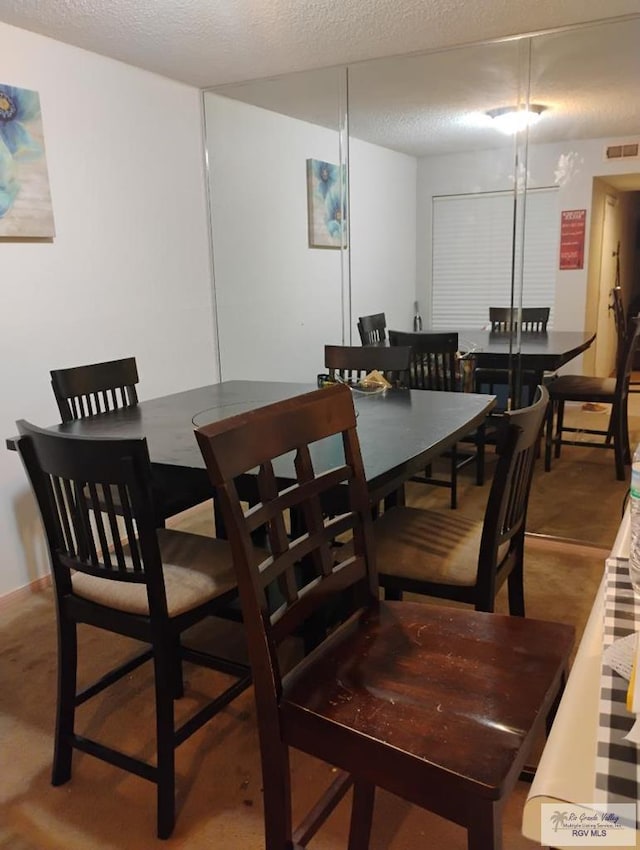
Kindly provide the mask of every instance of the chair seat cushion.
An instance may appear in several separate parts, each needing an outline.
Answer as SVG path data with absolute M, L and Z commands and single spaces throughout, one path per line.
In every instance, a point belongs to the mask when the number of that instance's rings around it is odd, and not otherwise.
M 616 382 L 614 378 L 604 378 L 593 376 L 567 375 L 561 375 L 548 385 L 551 400 L 600 401 L 606 403 L 613 403 Z
M 168 612 L 170 617 L 177 616 L 226 593 L 235 587 L 236 581 L 230 546 L 226 541 L 189 533 L 160 528 L 157 532 L 163 566 Z M 131 614 L 148 615 L 149 611 L 146 585 L 97 577 L 83 573 L 77 572 L 71 578 L 74 593 L 90 601 Z
M 474 520 L 452 511 L 426 510 L 403 506 L 393 508 L 382 515 L 374 524 L 377 565 L 380 574 L 406 578 L 417 581 L 425 581 L 462 586 L 472 586 L 476 583 L 482 526 L 482 522 Z M 499 550 L 499 562 L 508 551 L 509 543 L 505 542 Z
M 434 511 L 402 506 L 393 508 L 383 514 L 374 524 L 378 573 L 419 580 L 468 586 L 473 586 L 476 581 L 479 547 L 483 524 L 460 515 L 457 511 Z

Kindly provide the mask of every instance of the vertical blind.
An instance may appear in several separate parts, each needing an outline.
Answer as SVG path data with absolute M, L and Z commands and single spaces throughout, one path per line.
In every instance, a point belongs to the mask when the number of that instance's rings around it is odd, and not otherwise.
M 514 199 L 512 192 L 433 197 L 432 279 L 432 325 L 435 329 L 480 328 L 488 326 L 489 306 L 509 306 L 511 302 L 511 289 Z M 552 327 L 559 243 L 558 188 L 527 190 L 524 236 L 523 306 L 548 306 L 552 309 L 548 327 Z

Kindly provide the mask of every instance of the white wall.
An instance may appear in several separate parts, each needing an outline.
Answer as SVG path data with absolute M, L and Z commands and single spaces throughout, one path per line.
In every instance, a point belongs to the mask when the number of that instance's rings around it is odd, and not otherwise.
M 418 162 L 418 264 L 417 291 L 428 305 L 431 299 L 431 260 L 432 200 L 435 195 L 459 194 L 473 192 L 484 192 L 513 189 L 513 149 L 506 149 L 424 158 Z M 605 162 L 603 154 L 605 145 L 616 141 L 611 139 L 595 139 L 564 142 L 544 145 L 530 145 L 528 160 L 528 187 L 559 186 L 559 210 L 587 209 L 587 241 L 591 223 L 592 177 L 634 172 L 640 170 L 640 164 L 634 160 Z M 585 257 L 585 267 L 581 270 L 558 270 L 556 274 L 556 294 L 554 310 L 554 327 L 559 330 L 580 330 L 584 329 L 589 258 Z
M 217 381 L 202 141 L 200 91 L 52 40 L 0 23 L 1 81 L 40 92 L 48 164 L 57 236 L 50 242 L 0 241 L 3 292 L 0 343 L 0 432 L 5 437 L 15 434 L 15 420 L 23 417 L 43 426 L 60 420 L 47 374 L 52 369 L 135 354 L 140 375 L 140 399 Z M 48 570 L 36 510 L 17 454 L 0 451 L 0 537 L 2 544 L 0 595 L 26 584 Z
M 359 344 L 357 316 L 385 312 L 388 327 L 400 330 L 410 330 L 412 326 L 416 271 L 416 201 L 417 158 L 351 138 L 350 149 L 351 252 L 352 326 L 354 344 Z
M 342 344 L 342 304 L 349 309 L 347 252 L 308 247 L 306 161 L 309 157 L 338 163 L 340 155 L 338 132 L 213 94 L 206 94 L 205 105 L 210 172 L 216 294 L 223 379 L 243 378 L 314 381 L 317 373 L 324 371 L 324 344 Z M 416 159 L 352 139 L 350 143 L 350 236 L 353 343 L 360 344 L 355 325 L 359 314 L 382 312 L 398 327 L 409 327 L 415 289 Z M 349 332 L 347 311 L 345 343 Z

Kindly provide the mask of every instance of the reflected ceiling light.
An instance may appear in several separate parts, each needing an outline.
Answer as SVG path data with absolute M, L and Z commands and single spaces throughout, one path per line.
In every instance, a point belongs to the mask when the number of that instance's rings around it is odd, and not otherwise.
M 514 134 L 537 122 L 546 107 L 538 104 L 529 104 L 527 107 L 523 106 L 519 108 L 515 106 L 504 107 L 488 110 L 486 114 L 492 119 L 493 126 L 507 134 Z

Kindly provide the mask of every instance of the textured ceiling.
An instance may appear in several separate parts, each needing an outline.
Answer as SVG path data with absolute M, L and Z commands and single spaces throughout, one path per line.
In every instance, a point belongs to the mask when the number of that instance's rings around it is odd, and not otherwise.
M 466 43 L 615 16 L 640 13 L 640 0 L 443 0 L 249 0 L 0 0 L 0 20 L 199 87 L 205 87 L 355 61 Z
M 469 46 L 455 49 L 365 62 L 349 66 L 349 135 L 415 156 L 421 156 L 511 146 L 514 141 L 496 130 L 484 113 L 490 109 L 523 101 L 524 82 L 530 69 L 531 101 L 546 107 L 539 122 L 529 131 L 532 144 L 591 138 L 640 137 L 640 17 L 523 39 Z M 334 68 L 218 88 L 225 95 L 320 125 L 337 128 L 339 124 L 340 85 L 344 86 L 344 72 Z
M 521 101 L 528 60 L 525 47 L 531 43 L 531 100 L 547 107 L 529 139 L 533 142 L 640 136 L 640 18 L 628 18 L 524 39 L 478 44 L 486 40 L 640 13 L 640 0 L 380 0 L 143 0 L 0 0 L 0 20 L 201 88 L 215 87 L 232 97 L 327 127 L 339 126 L 339 103 L 344 97 L 344 70 L 338 66 L 349 63 L 349 131 L 354 137 L 416 156 L 485 149 L 513 144 L 488 124 L 484 110 Z

